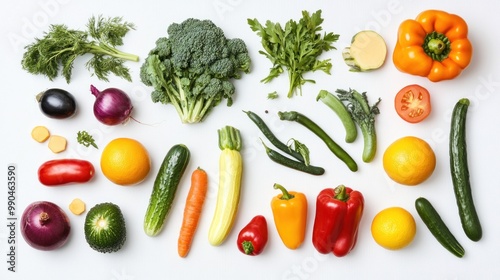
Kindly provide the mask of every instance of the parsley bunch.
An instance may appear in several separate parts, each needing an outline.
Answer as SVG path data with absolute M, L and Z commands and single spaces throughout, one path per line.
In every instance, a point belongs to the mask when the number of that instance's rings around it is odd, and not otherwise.
M 321 15 L 321 9 L 311 15 L 306 11 L 302 11 L 302 17 L 298 22 L 294 20 L 290 20 L 286 23 L 284 28 L 278 23 L 274 23 L 268 20 L 264 26 L 256 19 L 247 19 L 251 29 L 261 37 L 261 42 L 264 49 L 258 52 L 265 56 L 271 61 L 273 65 L 268 76 L 260 81 L 265 83 L 269 82 L 283 73 L 285 68 L 288 72 L 290 88 L 287 96 L 291 98 L 298 89 L 302 93 L 302 85 L 308 82 L 314 83 L 315 81 L 310 79 L 306 79 L 302 76 L 307 72 L 321 70 L 329 75 L 332 65 L 329 59 L 320 60 L 319 56 L 325 51 L 336 49 L 332 44 L 338 40 L 339 35 L 332 33 L 333 32 L 321 34 L 322 29 L 321 25 L 324 21 Z
M 33 74 L 38 74 L 45 75 L 51 80 L 57 77 L 62 67 L 62 74 L 69 84 L 74 62 L 77 57 L 87 54 L 93 54 L 91 58 L 86 64 L 87 69 L 94 72 L 98 79 L 108 81 L 108 75 L 112 73 L 131 82 L 131 77 L 128 68 L 123 65 L 125 60 L 138 62 L 139 56 L 120 51 L 115 47 L 123 45 L 123 38 L 130 30 L 135 28 L 132 23 L 124 22 L 121 17 L 104 18 L 100 16 L 96 18 L 92 16 L 88 22 L 86 31 L 69 29 L 66 25 L 61 24 L 55 25 L 51 25 L 49 30 L 42 39 L 36 37 L 35 42 L 25 47 L 26 51 L 23 55 L 22 64 L 23 69 Z

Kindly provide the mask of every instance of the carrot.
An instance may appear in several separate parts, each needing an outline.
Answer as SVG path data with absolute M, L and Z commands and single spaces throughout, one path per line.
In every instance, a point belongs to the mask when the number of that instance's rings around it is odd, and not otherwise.
M 192 172 L 191 179 L 191 186 L 187 196 L 184 210 L 183 219 L 178 240 L 178 253 L 180 257 L 186 257 L 190 249 L 202 210 L 208 187 L 208 177 L 206 172 L 202 169 L 198 167 L 197 169 Z

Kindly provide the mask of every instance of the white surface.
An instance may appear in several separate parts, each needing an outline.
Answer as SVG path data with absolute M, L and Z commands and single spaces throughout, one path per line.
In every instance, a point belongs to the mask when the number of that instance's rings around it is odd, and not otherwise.
M 83 233 L 84 216 L 69 215 L 73 229 L 68 244 L 59 250 L 48 252 L 37 251 L 26 244 L 17 230 L 17 273 L 7 272 L 6 188 L 0 192 L 2 226 L 0 227 L 1 279 L 103 279 L 107 280 L 170 279 L 304 279 L 491 279 L 500 277 L 498 241 L 500 230 L 498 221 L 500 188 L 497 166 L 500 119 L 493 115 L 498 109 L 500 82 L 498 67 L 497 2 L 489 0 L 478 6 L 464 1 L 402 1 L 398 0 L 352 1 L 243 1 L 236 0 L 175 1 L 104 1 L 35 0 L 3 3 L 0 50 L 2 61 L 1 126 L 3 135 L 0 150 L 1 184 L 5 187 L 7 164 L 16 163 L 18 170 L 17 212 L 19 217 L 27 204 L 37 200 L 49 200 L 65 208 L 74 197 L 81 197 L 89 207 L 109 200 L 121 206 L 127 222 L 128 238 L 123 250 L 113 254 L 96 253 L 86 244 Z M 140 81 L 138 75 L 140 65 L 158 37 L 163 36 L 168 25 L 189 17 L 208 18 L 223 28 L 227 37 L 240 37 L 246 41 L 253 58 L 253 72 L 235 83 L 237 91 L 232 108 L 218 106 L 203 124 L 182 126 L 173 107 L 151 103 L 148 89 Z M 60 78 L 52 82 L 43 77 L 31 75 L 21 69 L 20 62 L 24 46 L 47 29 L 48 24 L 64 23 L 73 28 L 83 28 L 90 15 L 120 16 L 136 25 L 138 29 L 127 34 L 122 50 L 140 55 L 141 63 L 126 63 L 132 70 L 132 84 L 115 77 L 107 84 L 91 76 L 84 67 L 85 58 L 78 58 L 70 85 Z M 318 83 L 305 85 L 303 96 L 285 99 L 286 75 L 265 86 L 258 81 L 266 76 L 270 63 L 260 54 L 260 39 L 247 25 L 246 18 L 284 22 L 291 18 L 299 19 L 302 10 L 315 11 L 322 8 L 325 30 L 340 34 L 337 49 L 326 54 L 334 63 L 331 77 L 320 72 L 309 75 Z M 437 83 L 398 72 L 390 59 L 398 26 L 402 20 L 415 17 L 421 11 L 433 8 L 460 14 L 468 23 L 474 51 L 472 63 L 459 77 L 451 81 Z M 177 143 L 184 143 L 191 149 L 192 156 L 186 175 L 198 166 L 205 168 L 210 175 L 210 187 L 197 233 L 190 254 L 184 260 L 177 256 L 177 239 L 189 183 L 188 176 L 181 182 L 173 208 L 161 234 L 153 238 L 146 236 L 142 228 L 144 214 L 159 164 L 170 147 Z M 317 254 L 311 242 L 315 197 L 322 188 L 345 184 L 364 193 L 366 204 L 356 248 L 345 258 Z M 243 138 L 244 174 L 239 212 L 233 230 L 224 244 L 218 247 L 210 246 L 207 239 L 208 229 L 214 211 L 217 188 L 217 165 L 219 152 L 216 129 L 229 124 L 240 129 Z M 448 137 L 451 109 L 460 97 L 469 97 L 471 101 L 467 126 L 470 170 L 475 202 L 483 227 L 484 237 L 478 242 L 469 241 L 461 229 L 450 178 L 448 159 Z M 344 133 L 339 121 L 327 107 L 314 101 L 319 89 L 350 88 L 368 92 L 371 103 L 381 96 L 380 114 L 377 118 L 378 154 L 371 164 L 361 162 L 362 138 L 350 145 L 343 142 Z M 390 181 L 384 173 L 381 162 L 383 151 L 394 140 L 405 135 L 414 135 L 429 141 L 437 156 L 437 166 L 432 177 L 418 187 L 405 187 Z M 132 137 L 142 142 L 151 153 L 152 171 L 146 181 L 134 187 L 120 187 L 105 179 L 99 169 L 100 152 L 107 142 L 117 137 Z M 301 248 L 292 251 L 285 248 L 275 230 L 269 202 L 278 193 L 271 187 L 275 182 L 306 194 L 309 202 L 309 216 L 306 239 Z M 258 139 L 263 136 L 241 110 L 252 110 L 260 114 L 280 139 L 298 138 L 309 146 L 313 163 L 327 168 L 324 176 L 316 177 L 281 167 L 267 158 Z M 415 239 L 409 247 L 399 251 L 386 251 L 373 241 L 370 231 L 371 220 L 378 211 L 391 206 L 403 206 L 414 215 L 418 227 Z M 389 57 L 382 69 L 369 73 L 351 73 L 341 59 L 341 49 L 349 44 L 351 36 L 360 29 L 374 29 L 384 37 L 389 48 Z M 93 97 L 88 90 L 91 83 L 100 88 L 117 87 L 129 92 L 135 106 L 133 117 L 146 124 L 131 122 L 125 126 L 106 127 L 98 123 L 92 112 Z M 45 160 L 70 157 L 84 158 L 93 162 L 98 171 L 91 184 L 46 188 L 37 181 L 36 170 Z M 428 88 L 432 95 L 433 114 L 422 123 L 414 125 L 402 121 L 393 110 L 393 96 L 399 89 L 410 83 L 418 83 Z M 464 259 L 458 259 L 439 245 L 422 223 L 414 208 L 414 199 L 423 195 L 433 203 L 466 251 Z M 298 110 L 318 123 L 355 158 L 360 170 L 353 174 L 314 135 L 298 124 L 279 121 L 276 113 L 280 110 Z M 71 120 L 51 120 L 41 114 L 34 99 L 36 93 L 51 87 L 63 88 L 75 94 L 79 107 L 79 114 Z M 256 257 L 245 256 L 238 251 L 235 244 L 237 233 L 256 214 L 263 214 L 268 219 L 269 241 L 263 254 Z M 66 152 L 54 156 L 44 144 L 35 143 L 28 134 L 35 125 L 46 125 L 51 132 L 68 138 L 69 146 Z M 88 149 L 76 143 L 76 132 L 83 129 L 95 134 L 100 150 Z M 276 89 L 282 94 L 278 100 L 266 100 L 267 94 Z

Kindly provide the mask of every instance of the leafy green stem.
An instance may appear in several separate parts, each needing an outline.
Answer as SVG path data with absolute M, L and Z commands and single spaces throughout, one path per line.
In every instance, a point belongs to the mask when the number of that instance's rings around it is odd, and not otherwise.
M 126 60 L 137 62 L 139 61 L 139 56 L 134 54 L 124 52 L 117 49 L 107 44 L 101 42 L 101 43 L 97 44 L 93 43 L 88 44 L 89 51 L 90 53 L 99 54 L 103 54 L 107 55 Z

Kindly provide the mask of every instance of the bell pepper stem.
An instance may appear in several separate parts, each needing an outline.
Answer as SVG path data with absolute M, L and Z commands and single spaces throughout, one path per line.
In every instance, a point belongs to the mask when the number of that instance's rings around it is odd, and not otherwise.
M 449 39 L 443 34 L 434 31 L 426 35 L 423 46 L 424 52 L 428 55 L 434 60 L 438 61 L 442 61 L 447 58 L 451 49 L 451 43 Z
M 243 249 L 245 253 L 245 254 L 249 255 L 253 253 L 254 249 L 254 247 L 251 241 L 243 241 L 242 244 Z
M 446 45 L 442 40 L 438 39 L 431 39 L 428 44 L 429 50 L 436 54 L 437 55 L 441 54 L 446 48 Z
M 273 187 L 275 188 L 273 189 L 278 189 L 282 191 L 282 197 L 281 195 L 280 199 L 285 200 L 289 200 L 295 197 L 293 196 L 295 195 L 290 194 L 282 185 L 275 183 Z
M 347 194 L 346 189 L 344 185 L 339 185 L 339 186 L 335 188 L 335 199 L 345 202 L 346 201 L 349 199 L 349 195 Z

